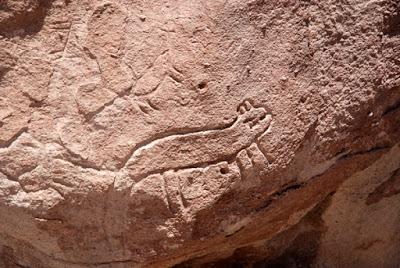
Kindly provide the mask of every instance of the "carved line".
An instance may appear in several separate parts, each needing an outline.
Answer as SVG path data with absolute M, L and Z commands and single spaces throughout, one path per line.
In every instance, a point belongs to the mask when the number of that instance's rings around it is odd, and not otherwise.
M 0 149 L 7 148 L 11 146 L 20 136 L 28 131 L 28 127 L 24 127 L 22 128 L 8 140 L 0 144 Z
M 129 154 L 124 159 L 121 164 L 117 166 L 120 169 L 124 168 L 127 164 L 130 159 L 136 151 L 143 147 L 155 142 L 158 140 L 176 136 L 180 136 L 185 135 L 196 133 L 202 133 L 210 131 L 214 131 L 223 130 L 230 127 L 236 122 L 237 118 L 237 116 L 233 121 L 219 127 L 214 128 L 206 130 L 202 130 L 201 128 L 195 129 L 197 128 L 184 128 L 171 131 L 167 131 L 153 136 L 140 142 L 131 149 Z

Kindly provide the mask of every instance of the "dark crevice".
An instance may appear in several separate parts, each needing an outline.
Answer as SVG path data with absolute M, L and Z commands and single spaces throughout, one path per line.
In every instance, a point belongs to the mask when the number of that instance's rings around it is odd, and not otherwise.
M 392 37 L 400 35 L 400 2 L 392 0 L 392 5 L 392 13 L 384 18 L 384 26 L 383 33 L 388 36 Z
M 391 105 L 386 109 L 385 110 L 382 115 L 383 116 L 385 116 L 394 112 L 399 109 L 400 109 L 400 100 L 399 100 L 396 102 L 392 105 Z
M 256 207 L 256 211 L 260 211 L 265 209 L 271 205 L 273 201 L 274 201 L 291 192 L 298 190 L 302 188 L 307 184 L 304 183 L 290 183 L 283 186 L 283 189 L 280 190 L 271 195 L 262 205 L 257 208 Z
M 304 185 L 304 183 L 291 183 L 286 185 L 285 184 L 284 188 L 274 194 L 274 196 L 281 197 L 279 196 L 283 196 L 290 192 L 297 190 L 303 187 Z
M 282 189 L 278 191 L 273 194 L 260 206 L 255 209 L 256 212 L 263 210 L 267 208 L 275 201 L 281 198 L 289 193 L 300 189 L 306 186 L 308 184 L 304 182 L 303 183 L 293 182 L 285 185 L 284 185 Z M 347 159 L 355 156 L 360 155 L 378 152 L 380 151 L 384 151 L 388 150 L 391 146 L 378 146 L 367 150 L 354 152 L 345 155 L 341 157 L 340 157 L 338 161 L 341 160 Z M 310 179 L 311 182 L 313 178 L 320 176 L 321 175 L 317 175 Z
M 175 268 L 198 267 L 241 267 L 278 268 L 276 267 L 290 268 L 313 267 L 318 251 L 321 239 L 327 228 L 323 219 L 323 214 L 330 205 L 334 192 L 331 192 L 303 217 L 300 222 L 278 234 L 274 237 L 261 243 L 259 241 L 253 245 L 248 245 L 236 248 L 231 256 L 210 261 L 208 257 L 219 257 L 214 254 L 205 255 L 188 260 L 174 266 Z M 226 236 L 227 237 L 237 234 L 243 228 L 230 235 Z M 292 184 L 289 188 L 296 185 Z
M 339 158 L 339 160 L 340 160 L 352 157 L 357 155 L 361 155 L 370 153 L 374 153 L 375 152 L 388 150 L 392 146 L 378 146 L 366 150 L 353 152 L 347 154 Z
M 380 184 L 374 191 L 369 194 L 366 200 L 366 205 L 371 205 L 377 203 L 383 199 L 388 198 L 392 196 L 400 194 L 400 168 L 399 168 L 392 173 L 389 179 Z
M 322 217 L 327 208 L 330 206 L 331 200 L 334 193 L 331 193 L 308 213 L 303 218 L 300 223 L 276 237 L 285 241 L 285 238 L 295 236 L 294 240 L 289 239 L 288 243 L 283 243 L 283 247 L 287 247 L 279 255 L 274 258 L 268 258 L 253 264 L 252 267 L 262 267 L 281 268 L 298 267 L 296 268 L 305 267 L 314 267 L 314 263 L 317 256 L 320 245 L 320 241 L 324 233 L 327 229 Z M 295 232 L 297 227 L 299 231 Z

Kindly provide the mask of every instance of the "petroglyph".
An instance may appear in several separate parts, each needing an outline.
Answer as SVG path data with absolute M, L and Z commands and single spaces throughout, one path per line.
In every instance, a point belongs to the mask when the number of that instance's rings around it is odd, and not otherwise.
M 129 185 L 156 174 L 167 175 L 166 171 L 171 171 L 173 175 L 179 170 L 187 171 L 196 168 L 203 169 L 212 166 L 218 165 L 217 171 L 224 175 L 230 172 L 229 166 L 234 165 L 244 179 L 258 172 L 262 171 L 264 166 L 268 165 L 268 161 L 255 143 L 258 137 L 262 135 L 269 128 L 271 121 L 271 115 L 268 115 L 265 109 L 261 107 L 254 107 L 248 100 L 239 105 L 237 118 L 229 125 L 216 129 L 180 134 L 176 133 L 149 141 L 134 151 L 124 166 L 114 173 L 117 177 L 114 187 L 118 188 L 123 180 Z M 79 158 L 76 162 L 74 158 L 78 156 L 73 152 L 67 150 L 66 154 L 57 157 L 82 170 L 93 172 L 103 172 L 87 164 L 84 158 Z M 38 154 L 38 150 L 45 145 L 38 144 L 35 148 L 20 147 L 16 148 L 25 154 L 27 149 L 33 155 Z M 30 174 L 30 167 L 35 167 L 44 160 L 32 157 L 38 161 L 27 161 L 27 168 Z M 152 106 L 143 104 L 143 113 Z M 225 165 L 219 166 L 224 161 Z M 15 139 L 19 141 L 21 137 Z
M 93 82 L 88 84 L 81 85 L 78 90 L 76 99 L 79 109 L 89 121 L 98 113 L 102 111 L 107 106 L 113 103 L 117 98 L 129 95 L 133 83 L 131 71 L 122 60 L 124 47 L 126 42 L 124 38 L 124 29 L 125 25 L 124 21 L 125 15 L 118 6 L 110 3 L 106 3 L 97 7 L 90 18 L 88 25 L 89 32 L 83 49 L 89 58 L 97 63 L 97 71 L 100 76 L 100 81 Z M 113 18 L 111 21 L 109 15 Z
M 267 130 L 270 125 L 271 119 L 271 115 L 267 115 L 266 109 L 259 107 L 254 107 L 248 100 L 238 106 L 238 115 L 233 124 L 223 129 L 202 131 L 186 134 L 178 134 L 155 140 L 141 147 L 135 151 L 122 169 L 122 171 L 126 172 L 134 181 L 138 181 L 147 176 L 158 173 L 162 173 L 168 170 L 197 167 L 230 159 L 235 156 L 238 152 L 247 147 L 258 137 Z
M 296 5 L 259 0 L 239 1 L 214 0 L 194 1 L 140 1 L 0 0 L 0 68 L 0 267 L 198 267 L 237 263 L 256 264 L 285 264 L 287 260 L 278 256 L 295 257 L 296 264 L 306 266 L 357 267 L 367 263 L 374 267 L 399 267 L 397 244 L 400 178 L 392 172 L 400 168 L 400 138 L 399 41 L 397 0 L 369 1 L 305 1 Z M 343 258 L 332 260 L 332 253 Z M 376 233 L 375 226 L 385 226 Z
M 264 154 L 262 152 L 258 147 L 256 143 L 252 143 L 249 147 L 244 149 L 238 153 L 237 158 L 237 162 L 240 169 L 243 177 L 249 177 L 256 174 L 260 172 L 268 165 L 268 161 Z

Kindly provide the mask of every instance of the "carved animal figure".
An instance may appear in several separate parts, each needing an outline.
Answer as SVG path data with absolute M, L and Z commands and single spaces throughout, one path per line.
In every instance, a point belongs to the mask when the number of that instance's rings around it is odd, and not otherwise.
M 167 170 L 184 168 L 195 167 L 228 159 L 234 156 L 241 150 L 251 145 L 254 140 L 269 128 L 271 120 L 271 115 L 267 115 L 266 109 L 259 107 L 254 107 L 248 100 L 238 106 L 238 117 L 232 125 L 224 129 L 203 131 L 180 135 L 173 135 L 151 142 L 135 151 L 125 166 L 122 171 L 126 171 L 131 179 L 138 181 L 149 175 L 157 173 L 161 173 Z

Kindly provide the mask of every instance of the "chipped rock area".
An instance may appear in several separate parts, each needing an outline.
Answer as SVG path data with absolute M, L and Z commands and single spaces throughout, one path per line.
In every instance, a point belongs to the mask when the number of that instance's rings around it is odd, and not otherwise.
M 159 0 L 153 1 L 133 0 L 83 1 L 69 0 L 0 0 L 0 267 L 56 268 L 61 267 L 230 267 L 398 267 L 400 263 L 400 4 L 397 0 L 350 0 L 346 1 L 286 0 Z

